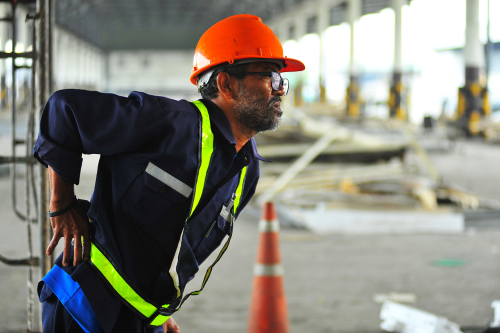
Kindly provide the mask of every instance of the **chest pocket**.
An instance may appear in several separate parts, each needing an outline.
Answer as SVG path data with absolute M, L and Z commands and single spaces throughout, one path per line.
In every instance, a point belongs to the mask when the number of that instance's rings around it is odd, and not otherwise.
M 134 221 L 142 227 L 146 232 L 155 232 L 168 225 L 175 222 L 184 222 L 190 203 L 188 199 L 192 196 L 193 189 L 170 173 L 149 162 L 145 170 L 134 179 L 121 198 L 119 203 L 122 211 Z
M 220 213 L 212 222 L 206 230 L 201 241 L 196 249 L 194 253 L 197 260 L 200 265 L 209 255 L 219 247 L 223 240 L 230 232 L 231 227 L 229 222 L 232 217 L 231 215 L 233 207 L 233 202 L 231 199 L 230 204 L 226 203 L 222 208 Z

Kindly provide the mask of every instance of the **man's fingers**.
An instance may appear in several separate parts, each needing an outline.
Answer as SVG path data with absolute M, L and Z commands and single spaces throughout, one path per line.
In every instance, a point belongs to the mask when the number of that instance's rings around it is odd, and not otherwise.
M 82 260 L 82 240 L 81 242 L 82 237 L 78 234 L 75 234 L 74 237 L 74 260 L 73 265 L 75 266 L 79 264 Z
M 69 266 L 71 262 L 70 260 L 71 252 L 71 242 L 72 236 L 67 234 L 63 237 L 65 238 L 65 243 L 63 257 L 63 266 Z
M 180 328 L 172 317 L 171 317 L 164 323 L 163 328 L 164 326 L 164 332 L 167 333 L 180 333 Z
M 84 247 L 83 256 L 83 260 L 88 260 L 90 256 L 91 244 L 90 240 L 88 227 L 84 229 L 83 234 L 83 249 Z
M 53 236 L 47 248 L 46 253 L 47 255 L 51 255 L 55 249 L 61 237 L 60 233 L 54 232 Z

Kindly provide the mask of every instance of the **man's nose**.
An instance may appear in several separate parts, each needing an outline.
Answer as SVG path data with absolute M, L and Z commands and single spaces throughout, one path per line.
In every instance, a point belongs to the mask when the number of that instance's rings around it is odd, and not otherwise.
M 273 95 L 281 96 L 285 96 L 285 89 L 283 85 L 280 85 L 279 89 L 278 90 L 274 90 L 273 88 Z

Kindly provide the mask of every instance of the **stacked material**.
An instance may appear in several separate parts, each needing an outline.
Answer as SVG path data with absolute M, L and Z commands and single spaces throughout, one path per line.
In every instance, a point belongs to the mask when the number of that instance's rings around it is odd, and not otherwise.
M 354 123 L 340 122 L 325 116 L 312 117 L 302 110 L 294 109 L 288 116 L 280 130 L 259 137 L 259 153 L 276 162 L 262 164 L 262 174 L 257 191 L 259 204 L 272 200 L 278 203 L 280 211 L 286 211 L 293 223 L 304 226 L 316 232 L 364 233 L 447 232 L 461 232 L 464 228 L 464 210 L 474 210 L 482 205 L 480 198 L 458 187 L 444 183 L 415 136 L 413 128 L 403 123 L 369 121 Z

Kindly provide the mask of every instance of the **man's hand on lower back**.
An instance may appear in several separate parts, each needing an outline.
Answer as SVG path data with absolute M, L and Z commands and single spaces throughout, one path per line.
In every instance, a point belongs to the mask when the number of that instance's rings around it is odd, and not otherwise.
M 172 317 L 171 317 L 163 324 L 164 332 L 167 333 L 180 333 L 180 328 Z
M 71 263 L 70 259 L 71 253 L 72 239 L 74 239 L 74 256 L 73 265 L 76 266 L 83 260 L 87 260 L 90 255 L 90 242 L 88 226 L 88 221 L 79 210 L 80 208 L 76 206 L 66 213 L 56 217 L 51 218 L 51 223 L 54 233 L 51 241 L 47 249 L 47 255 L 51 255 L 61 238 L 64 238 L 64 244 L 63 265 L 68 267 Z
M 51 224 L 54 234 L 46 251 L 46 255 L 51 255 L 55 249 L 61 238 L 64 238 L 64 246 L 63 265 L 68 267 L 71 263 L 70 259 L 71 255 L 71 242 L 74 238 L 74 255 L 73 266 L 90 257 L 90 242 L 88 226 L 88 219 L 85 212 L 83 212 L 81 206 L 77 205 L 67 212 L 58 216 L 51 218 Z M 49 171 L 51 190 L 51 196 L 50 211 L 55 211 L 60 210 L 69 205 L 74 199 L 74 186 L 70 183 L 61 177 L 53 170 L 49 167 Z

